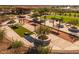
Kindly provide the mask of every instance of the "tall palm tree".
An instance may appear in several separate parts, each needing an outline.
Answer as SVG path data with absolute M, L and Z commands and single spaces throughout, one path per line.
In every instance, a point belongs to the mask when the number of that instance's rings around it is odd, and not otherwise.
M 50 33 L 50 28 L 45 26 L 41 25 L 41 30 L 39 26 L 36 30 L 37 35 L 38 33 L 38 37 L 40 35 L 46 35 Z
M 43 23 L 44 21 L 44 27 L 46 25 L 46 21 L 47 17 L 45 14 L 44 18 Z
M 36 31 L 36 25 L 38 24 L 36 24 L 38 20 L 38 16 L 40 16 L 36 13 L 34 13 L 34 15 L 33 13 L 31 17 L 33 18 L 34 25 L 33 23 L 34 27 L 34 31 Z
M 52 22 L 54 28 L 54 19 L 56 19 L 52 17 L 52 19 L 51 17 Z
M 61 17 L 61 18 L 57 20 L 59 21 L 58 28 L 58 33 L 60 28 L 62 21 L 63 23 L 63 17 Z
M 45 26 L 45 23 L 46 17 L 48 10 L 48 8 L 37 8 L 39 9 L 34 9 L 33 13 L 34 12 L 35 13 L 31 16 L 36 19 L 36 22 L 38 20 L 37 17 L 40 17 L 40 21 L 39 24 L 40 22 L 40 26 L 43 21 Z M 41 19 L 41 15 L 42 17 L 44 14 L 44 19 Z

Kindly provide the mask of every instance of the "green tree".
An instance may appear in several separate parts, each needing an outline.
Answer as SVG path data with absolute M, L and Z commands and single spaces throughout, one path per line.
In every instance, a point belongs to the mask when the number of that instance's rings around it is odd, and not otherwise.
M 74 25 L 78 25 L 79 23 L 78 19 L 73 20 L 75 19 L 73 19 L 67 23 Z
M 55 18 L 51 17 L 53 18 L 51 18 L 52 22 L 54 28 L 54 22 Z
M 41 25 L 41 27 L 39 27 L 36 29 L 36 33 L 39 35 L 37 36 L 45 34 L 46 35 L 50 33 L 50 29 L 52 29 L 46 26 Z
M 70 14 L 69 12 L 69 16 L 72 16 L 71 12 Z

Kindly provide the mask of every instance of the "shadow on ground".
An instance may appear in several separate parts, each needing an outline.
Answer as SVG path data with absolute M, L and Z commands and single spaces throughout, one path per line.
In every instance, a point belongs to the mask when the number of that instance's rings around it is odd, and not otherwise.
M 37 39 L 32 37 L 33 36 L 25 36 L 24 38 L 30 42 L 30 43 L 34 43 L 35 46 L 44 45 L 43 41 Z

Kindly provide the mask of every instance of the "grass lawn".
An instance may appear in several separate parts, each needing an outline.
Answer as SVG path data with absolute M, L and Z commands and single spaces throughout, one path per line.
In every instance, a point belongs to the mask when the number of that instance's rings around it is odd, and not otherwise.
M 70 16 L 72 17 L 68 16 L 62 16 L 58 15 L 52 16 L 54 15 L 49 15 L 48 14 L 47 19 L 56 18 L 60 19 L 61 17 L 65 20 L 62 20 L 66 23 L 73 20 L 79 20 L 79 17 L 74 17 Z M 76 25 L 79 26 L 79 24 Z M 43 16 L 42 17 L 43 19 Z
M 24 37 L 24 33 L 26 32 L 31 35 L 32 34 L 34 33 L 25 28 L 17 24 L 17 25 L 14 26 L 17 28 L 13 28 L 13 26 L 10 27 L 18 34 L 22 37 Z

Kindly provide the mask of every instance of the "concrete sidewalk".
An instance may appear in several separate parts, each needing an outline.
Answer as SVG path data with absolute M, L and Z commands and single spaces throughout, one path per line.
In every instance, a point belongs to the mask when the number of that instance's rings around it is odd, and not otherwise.
M 25 39 L 26 38 L 21 37 L 14 31 L 9 27 L 7 26 L 3 26 L 2 29 L 5 29 L 5 33 L 7 34 L 5 34 L 7 38 L 11 41 L 15 40 L 22 41 L 23 42 L 25 46 L 32 46 L 34 45 Z
M 50 37 L 48 38 L 52 40 L 51 41 L 49 45 L 50 46 L 52 47 L 52 50 L 79 50 L 79 41 L 77 41 L 73 43 L 70 42 L 59 37 L 55 35 L 51 34 L 47 35 Z M 22 27 L 29 29 L 30 31 L 34 31 L 34 26 L 33 26 L 28 23 L 25 24 L 21 26 L 24 26 Z M 51 22 L 49 26 L 52 26 L 52 24 Z M 33 19 L 29 19 L 27 20 L 31 20 Z M 35 38 L 35 35 L 31 35 L 34 36 Z M 48 22 L 47 25 L 49 24 Z M 17 20 L 17 19 L 16 18 L 16 20 Z
M 68 29 L 69 28 L 65 26 L 65 23 L 61 23 L 64 25 L 64 28 L 60 28 L 59 30 L 60 30 L 67 33 L 74 35 L 79 37 L 79 33 L 75 33 L 74 31 L 74 33 L 69 31 Z M 53 27 L 53 25 L 54 24 L 50 23 L 49 19 L 47 22 L 46 20 L 46 26 Z M 56 26 L 57 21 L 56 23 L 55 21 L 54 25 Z M 54 28 L 56 28 L 55 26 Z
M 79 50 L 79 41 L 78 41 L 74 43 L 72 43 L 57 36 L 52 34 L 47 35 L 49 36 L 49 39 L 51 39 L 51 42 L 49 46 L 53 47 L 52 48 L 52 50 Z M 28 24 L 24 24 L 23 27 L 29 29 L 30 31 L 34 31 L 34 27 L 31 25 L 27 23 Z M 35 35 L 34 34 L 34 36 L 35 36 Z

